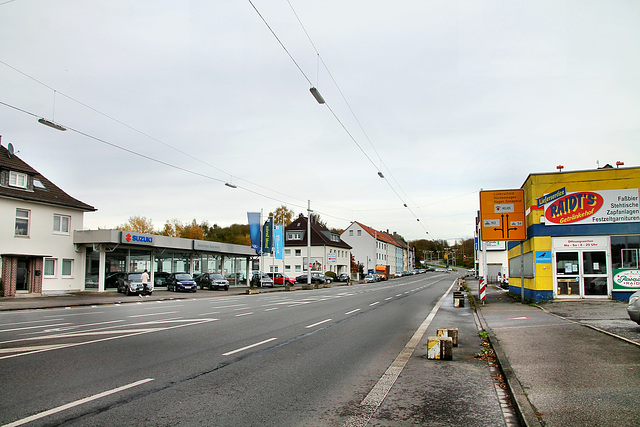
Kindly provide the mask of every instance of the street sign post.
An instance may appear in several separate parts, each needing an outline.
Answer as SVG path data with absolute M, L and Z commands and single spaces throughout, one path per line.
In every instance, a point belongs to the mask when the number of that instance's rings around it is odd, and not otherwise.
M 521 241 L 526 240 L 525 213 L 524 190 L 520 189 L 513 190 L 480 191 L 481 239 L 484 241 Z
M 524 304 L 524 285 L 523 248 L 526 237 L 524 189 L 514 189 L 510 190 L 480 191 L 480 235 L 482 242 L 493 241 L 520 241 L 521 281 L 521 300 Z M 486 284 L 488 279 L 486 268 L 486 252 L 484 252 L 484 279 Z

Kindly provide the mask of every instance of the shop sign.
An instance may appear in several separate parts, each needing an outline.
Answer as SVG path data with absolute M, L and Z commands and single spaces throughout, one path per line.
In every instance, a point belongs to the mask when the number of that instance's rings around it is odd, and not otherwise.
M 608 237 L 574 237 L 570 238 L 553 238 L 552 243 L 554 250 L 579 249 L 592 249 L 597 248 L 606 249 L 608 246 Z
M 331 263 L 335 263 L 337 262 L 337 258 L 336 253 L 329 253 L 328 256 L 328 262 Z
M 640 270 L 617 269 L 613 269 L 613 277 L 614 289 L 633 289 L 637 290 L 640 289 Z
M 153 237 L 129 232 L 122 232 L 121 237 L 121 243 L 136 244 L 153 245 Z
M 545 225 L 568 225 L 627 222 L 640 222 L 640 209 L 638 189 L 629 189 L 574 192 L 554 200 L 544 205 Z

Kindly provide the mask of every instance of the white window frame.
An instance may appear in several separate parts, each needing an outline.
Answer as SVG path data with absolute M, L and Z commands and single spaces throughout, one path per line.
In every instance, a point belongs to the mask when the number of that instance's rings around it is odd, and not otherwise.
M 14 187 L 26 189 L 27 187 L 28 179 L 28 175 L 24 173 L 14 171 L 10 171 L 9 184 L 9 186 Z
M 43 267 L 43 271 L 44 277 L 50 277 L 48 278 L 56 277 L 57 262 L 57 258 L 45 258 L 44 261 Z M 53 268 L 53 272 L 49 274 L 48 275 L 48 271 L 47 267 L 48 263 L 52 263 Z
M 290 240 L 302 240 L 302 232 L 298 231 L 292 231 L 287 233 L 287 239 Z
M 20 237 L 29 237 L 30 233 L 30 224 L 31 214 L 30 216 L 31 211 L 27 209 L 17 208 L 16 207 L 15 226 L 15 236 Z M 19 229 L 17 225 L 19 221 L 26 221 L 26 234 L 19 234 L 18 231 Z M 18 215 L 19 212 L 23 212 L 26 213 L 26 216 Z
M 68 215 L 54 214 L 53 219 L 53 232 L 56 234 L 60 234 L 69 235 L 71 226 L 71 217 Z M 65 222 L 66 219 L 66 231 L 63 226 Z M 57 224 L 55 223 L 57 219 Z
M 296 273 L 300 273 L 302 270 L 301 265 L 295 265 L 295 271 Z
M 63 259 L 62 262 L 61 275 L 62 277 L 66 277 L 68 278 L 73 277 L 73 270 L 74 260 L 72 259 Z M 69 264 L 69 270 L 68 274 L 65 274 L 65 264 Z
M 291 249 L 286 249 L 284 250 L 284 254 L 286 257 L 290 257 L 291 255 Z
M 298 257 L 302 256 L 302 250 L 300 249 L 295 249 L 295 256 Z

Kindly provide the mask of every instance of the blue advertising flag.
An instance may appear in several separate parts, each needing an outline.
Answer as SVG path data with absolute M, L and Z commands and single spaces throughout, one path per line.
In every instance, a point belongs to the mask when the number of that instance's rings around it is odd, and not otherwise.
M 274 238 L 275 258 L 279 260 L 283 260 L 283 245 L 284 241 L 283 236 L 283 231 L 284 227 L 282 224 L 274 225 Z
M 262 240 L 263 253 L 272 253 L 273 243 L 273 217 L 269 217 L 269 218 L 265 223 L 263 229 L 263 242 Z
M 261 214 L 260 212 L 248 212 L 248 221 L 250 229 L 250 235 L 251 247 L 256 250 L 256 254 L 261 254 L 260 224 Z

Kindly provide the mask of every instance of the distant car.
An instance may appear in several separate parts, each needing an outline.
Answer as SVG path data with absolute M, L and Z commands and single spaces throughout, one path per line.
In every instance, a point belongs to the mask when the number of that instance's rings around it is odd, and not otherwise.
M 166 280 L 170 273 L 166 272 L 155 272 L 154 275 L 154 282 L 155 286 L 166 286 Z
M 284 275 L 281 273 L 273 273 L 269 272 L 271 273 L 265 273 L 274 281 L 272 282 L 276 285 L 293 285 L 295 284 L 295 280 L 289 277 Z
M 225 277 L 229 282 L 232 285 L 246 283 L 246 280 L 244 275 L 245 274 L 237 272 L 239 273 L 232 273 L 228 275 Z
M 349 283 L 351 279 L 349 274 L 343 273 L 336 278 L 336 282 L 344 282 Z
M 394 273 L 394 277 L 399 278 L 399 277 L 403 277 L 403 273 L 401 271 L 397 271 L 399 272 Z
M 126 273 L 126 274 L 118 278 L 118 283 L 117 290 L 128 295 L 144 295 L 142 294 L 151 295 L 154 288 L 152 283 L 148 282 L 146 287 L 143 285 L 141 277 L 142 273 Z
M 192 276 L 188 273 L 182 273 L 172 273 L 167 277 L 166 282 L 167 290 L 176 292 L 181 291 L 197 292 L 197 285 Z
M 327 276 L 320 272 L 316 272 L 312 271 L 311 274 L 311 283 L 314 284 L 324 284 L 326 281 Z M 302 274 L 296 277 L 296 282 L 299 283 L 306 284 L 307 282 L 307 273 Z
M 250 281 L 251 286 L 258 287 L 272 287 L 274 286 L 274 282 L 269 275 L 265 273 L 255 272 L 254 272 Z
M 627 312 L 631 320 L 634 321 L 640 325 L 640 291 L 636 291 L 629 299 L 629 304 L 627 308 Z
M 378 275 L 374 276 L 373 274 L 369 274 L 365 276 L 363 280 L 366 283 L 373 283 L 378 281 L 377 276 Z
M 509 280 L 507 276 L 502 274 L 501 272 L 498 272 L 497 279 L 499 286 L 503 289 L 509 289 Z
M 200 289 L 204 289 L 217 290 L 222 289 L 226 291 L 229 289 L 229 281 L 222 276 L 221 274 L 217 273 L 203 273 L 198 276 L 194 278 Z

